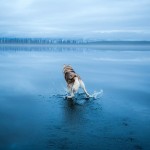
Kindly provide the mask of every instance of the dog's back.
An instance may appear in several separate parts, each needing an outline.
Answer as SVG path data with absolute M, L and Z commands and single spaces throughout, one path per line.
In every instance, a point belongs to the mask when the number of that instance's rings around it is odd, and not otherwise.
M 63 70 L 65 79 L 68 84 L 74 83 L 75 79 L 75 77 L 78 77 L 80 79 L 79 75 L 77 75 L 73 68 L 69 65 L 64 65 L 64 66 Z

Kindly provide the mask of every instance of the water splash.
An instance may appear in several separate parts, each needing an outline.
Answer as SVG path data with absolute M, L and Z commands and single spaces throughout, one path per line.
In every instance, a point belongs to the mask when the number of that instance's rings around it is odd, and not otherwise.
M 96 99 L 100 98 L 103 94 L 103 90 L 98 91 L 100 92 L 94 91 L 95 92 L 91 95 L 90 96 L 90 97 Z
M 91 97 L 88 97 L 84 94 L 86 93 L 76 93 L 73 99 L 77 99 L 80 100 L 78 99 L 82 100 L 85 99 L 83 100 L 90 99 L 97 99 L 101 98 L 103 94 L 103 90 L 99 90 L 101 91 L 94 91 L 94 93 L 89 96 Z M 66 98 L 64 99 L 67 99 L 67 95 L 68 95 L 67 91 L 64 92 L 66 93 L 64 97 Z

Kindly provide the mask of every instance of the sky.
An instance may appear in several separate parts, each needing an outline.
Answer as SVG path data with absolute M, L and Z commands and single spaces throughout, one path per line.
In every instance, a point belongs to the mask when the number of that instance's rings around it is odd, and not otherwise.
M 72 0 L 34 0 L 0 0 L 0 36 L 11 37 L 44 37 L 79 38 L 93 38 L 105 40 L 150 40 L 150 0 Z

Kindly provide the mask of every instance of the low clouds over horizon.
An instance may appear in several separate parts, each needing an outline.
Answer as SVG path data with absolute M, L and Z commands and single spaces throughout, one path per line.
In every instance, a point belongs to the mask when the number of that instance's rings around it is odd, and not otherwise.
M 136 0 L 131 1 L 115 0 L 113 1 L 109 0 L 105 1 L 99 0 L 73 0 L 75 1 L 63 0 L 58 1 L 56 0 L 15 0 L 11 1 L 5 0 L 0 0 L 0 32 L 1 36 L 8 36 L 31 37 L 73 37 L 90 38 L 108 39 L 112 39 L 145 40 L 150 40 L 150 2 L 149 0 L 142 0 L 144 1 Z

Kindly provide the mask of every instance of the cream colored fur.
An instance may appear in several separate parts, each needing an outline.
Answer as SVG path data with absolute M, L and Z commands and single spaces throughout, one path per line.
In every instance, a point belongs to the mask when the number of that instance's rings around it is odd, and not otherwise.
M 82 80 L 77 77 L 75 77 L 75 82 L 71 84 L 68 85 L 67 88 L 68 86 L 68 91 L 70 94 L 71 95 L 66 97 L 71 98 L 73 98 L 75 93 L 78 91 L 79 87 L 81 87 L 87 96 L 87 97 L 91 97 L 90 96 L 87 92 L 84 84 Z

